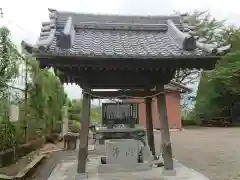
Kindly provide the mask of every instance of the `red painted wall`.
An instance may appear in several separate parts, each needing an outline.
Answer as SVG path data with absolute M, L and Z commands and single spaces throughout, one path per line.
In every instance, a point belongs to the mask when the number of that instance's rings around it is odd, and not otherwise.
M 181 129 L 182 127 L 181 121 L 180 102 L 181 96 L 180 98 L 180 93 L 176 91 L 171 91 L 173 92 L 167 92 L 166 95 L 166 102 L 168 119 L 169 123 L 169 127 L 172 129 Z M 159 114 L 157 108 L 157 101 L 155 97 L 152 102 L 152 109 L 153 127 L 154 129 L 158 129 L 162 128 L 160 126 Z M 140 103 L 139 106 L 139 122 L 142 126 L 146 127 L 146 107 L 145 103 Z M 131 102 L 144 102 L 144 100 L 142 99 L 129 99 L 126 101 Z

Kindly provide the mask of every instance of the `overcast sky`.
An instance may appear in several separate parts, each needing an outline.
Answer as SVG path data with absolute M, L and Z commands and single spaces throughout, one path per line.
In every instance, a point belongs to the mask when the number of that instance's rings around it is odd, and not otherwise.
M 240 26 L 240 13 L 239 9 L 240 5 L 240 0 L 230 0 L 226 1 L 216 0 L 41 0 L 37 1 L 29 0 L 0 0 L 0 8 L 3 8 L 3 19 L 0 19 L 0 26 L 5 25 L 11 30 L 12 37 L 15 43 L 20 44 L 22 39 L 34 44 L 40 32 L 41 22 L 48 20 L 48 8 L 53 8 L 59 10 L 78 12 L 109 14 L 113 14 L 156 15 L 168 15 L 174 12 L 172 11 L 189 12 L 196 10 L 209 10 L 213 16 L 220 20 L 227 19 L 229 24 Z M 79 86 L 67 86 L 66 90 L 72 98 L 79 98 L 81 94 Z

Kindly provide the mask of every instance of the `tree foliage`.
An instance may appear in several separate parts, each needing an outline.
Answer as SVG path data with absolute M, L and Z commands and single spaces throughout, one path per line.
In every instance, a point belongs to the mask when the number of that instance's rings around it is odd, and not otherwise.
M 80 131 L 81 121 L 82 103 L 82 99 L 74 99 L 72 100 L 68 99 L 68 111 L 69 127 L 69 131 L 76 133 L 77 133 Z M 90 115 L 90 123 L 99 123 L 101 118 L 100 116 L 101 112 L 101 106 L 93 106 L 92 104 Z
M 231 34 L 232 30 L 232 28 L 228 28 L 224 26 L 225 21 L 224 20 L 220 20 L 220 21 L 211 16 L 211 14 L 207 11 L 193 11 L 195 12 L 187 13 L 185 15 L 185 19 L 190 27 L 194 27 L 194 31 L 192 33 L 198 40 L 204 43 L 209 44 L 215 44 L 219 46 L 222 46 L 228 44 L 230 40 L 230 38 L 229 34 Z M 192 84 L 197 85 L 200 79 L 200 78 L 205 72 L 202 71 L 197 69 L 181 69 L 176 72 L 174 80 L 177 82 L 182 83 L 188 85 Z M 181 96 L 183 97 L 181 98 L 185 99 L 182 103 L 182 107 L 183 109 L 187 107 L 190 103 L 195 102 L 195 94 L 186 94 Z M 181 14 L 178 11 L 177 14 Z
M 78 99 L 80 100 L 69 100 L 68 107 L 69 105 L 69 120 L 75 120 L 80 121 L 81 116 L 82 104 L 82 99 Z M 94 121 L 100 121 L 101 117 L 100 118 L 101 110 L 101 106 L 94 106 L 92 107 L 91 108 L 91 120 Z
M 18 66 L 20 62 L 21 58 L 21 57 L 16 47 L 10 38 L 10 33 L 8 29 L 4 27 L 2 28 L 0 28 L 0 69 L 0 86 L 3 87 L 1 88 L 6 87 L 6 83 L 13 78 L 17 76 L 18 72 Z
M 56 124 L 56 122 L 60 122 L 62 119 L 62 108 L 66 103 L 66 94 L 64 93 L 64 89 L 58 77 L 51 72 L 47 69 L 40 69 L 37 61 L 30 58 L 27 58 L 29 69 L 31 76 L 31 83 L 28 84 L 29 90 L 28 105 L 28 113 L 29 117 L 28 118 L 30 122 L 32 119 L 36 119 L 34 126 L 35 125 L 49 131 L 47 132 L 51 134 Z
M 204 43 L 210 44 L 211 43 L 220 45 L 225 44 L 226 44 L 226 40 L 225 35 L 226 37 L 226 31 L 224 27 L 224 21 L 219 21 L 212 17 L 208 11 L 193 11 L 195 12 L 187 13 L 185 15 L 185 20 L 190 27 L 194 27 L 194 30 L 193 35 L 199 40 Z M 200 71 L 195 69 L 194 70 L 188 69 L 183 69 L 185 70 L 181 70 L 177 71 L 174 80 L 177 82 L 187 84 L 192 84 L 199 80 Z M 176 12 L 177 14 L 181 14 L 182 13 Z
M 5 119 L 7 118 L 5 114 L 6 111 L 8 107 L 8 97 L 9 99 L 8 87 L 7 83 L 18 75 L 18 65 L 20 64 L 21 58 L 20 54 L 18 52 L 16 47 L 10 38 L 10 33 L 8 29 L 4 27 L 0 29 L 0 118 L 1 116 L 0 121 Z
M 65 105 L 66 97 L 63 86 L 58 77 L 48 70 L 46 69 L 40 69 L 38 62 L 29 56 L 20 54 L 11 39 L 9 30 L 6 28 L 0 28 L 0 136 L 2 137 L 0 143 L 0 151 L 1 151 L 23 142 L 25 129 L 27 124 L 27 133 L 30 140 L 36 137 L 38 131 L 40 131 L 46 135 L 52 133 L 56 127 L 57 122 L 61 123 L 62 117 L 62 106 Z M 20 110 L 20 120 L 15 123 L 10 122 L 8 117 L 9 107 L 11 103 L 10 98 L 13 92 L 9 91 L 9 82 L 18 77 L 20 68 L 25 65 L 25 60 L 27 63 L 27 73 L 30 80 L 25 91 L 27 91 L 27 103 L 25 106 L 23 102 L 19 102 Z M 25 111 L 27 116 L 24 117 Z
M 21 57 L 10 37 L 10 33 L 8 29 L 4 27 L 3 27 L 1 28 L 0 29 L 0 134 L 1 138 L 0 143 L 0 151 L 13 146 L 15 144 L 16 140 L 15 136 L 16 134 L 15 128 L 13 126 L 8 120 L 8 116 L 9 100 L 10 96 L 8 84 L 11 79 L 15 78 L 18 74 L 18 65 L 19 65 L 21 61 Z
M 228 54 L 218 61 L 216 68 L 212 71 L 202 73 L 201 81 L 200 82 L 196 100 L 196 104 L 194 112 L 197 118 L 201 117 L 207 119 L 214 117 L 231 116 L 231 112 L 233 107 L 240 101 L 240 88 L 239 84 L 240 74 L 240 64 L 239 60 L 240 56 L 240 40 L 239 42 L 240 35 L 240 31 L 237 29 L 226 28 L 227 33 L 226 40 L 230 42 L 232 46 L 232 52 Z

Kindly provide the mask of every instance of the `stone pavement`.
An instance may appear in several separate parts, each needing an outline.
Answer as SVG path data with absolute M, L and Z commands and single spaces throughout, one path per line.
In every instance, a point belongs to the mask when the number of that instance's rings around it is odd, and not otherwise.
M 88 180 L 162 180 L 209 180 L 208 178 L 197 172 L 192 169 L 188 168 L 177 161 L 175 159 L 175 165 L 176 175 L 178 176 L 163 176 L 163 167 L 153 168 L 152 170 L 146 171 L 131 172 L 113 173 L 106 173 L 98 174 L 97 171 L 97 166 L 99 162 L 99 156 L 94 155 L 90 155 L 88 165 L 87 163 Z M 77 161 L 74 159 L 70 160 L 64 160 L 55 167 L 55 168 L 48 179 L 49 180 L 63 180 L 74 179 L 76 174 L 77 166 Z

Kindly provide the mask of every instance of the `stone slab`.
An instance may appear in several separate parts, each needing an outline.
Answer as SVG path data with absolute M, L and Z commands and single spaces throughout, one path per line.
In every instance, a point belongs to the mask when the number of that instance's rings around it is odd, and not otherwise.
M 13 180 L 14 178 L 14 176 L 10 176 L 2 174 L 0 174 L 0 180 Z
M 83 173 L 85 174 L 77 174 L 75 178 L 75 180 L 84 180 L 88 178 L 88 177 L 87 173 Z
M 19 172 L 17 174 L 15 177 L 15 178 L 20 179 L 25 179 L 25 177 L 27 174 L 28 173 L 36 167 L 46 156 L 42 154 L 43 155 L 35 156 L 34 158 L 28 165 Z
M 190 168 L 188 168 L 177 161 L 174 161 L 174 164 L 176 172 L 176 176 L 164 176 L 163 173 L 163 167 L 155 168 L 150 169 L 152 170 L 145 171 L 129 172 L 101 173 L 97 173 L 97 167 L 99 164 L 99 160 L 100 156 L 96 157 L 97 156 L 91 156 L 89 157 L 90 161 L 87 164 L 88 180 L 143 180 L 209 180 L 208 178 L 201 174 Z M 63 161 L 59 164 L 57 165 L 48 179 L 49 180 L 64 180 L 75 179 L 75 178 L 77 174 L 77 161 L 75 160 L 70 160 L 66 161 Z
M 128 172 L 141 171 L 145 171 L 150 170 L 152 165 L 150 164 L 152 163 L 148 163 L 146 162 L 144 163 L 139 163 L 127 165 L 128 164 L 123 165 L 119 164 L 99 164 L 97 168 L 97 172 L 100 173 L 105 173 Z

